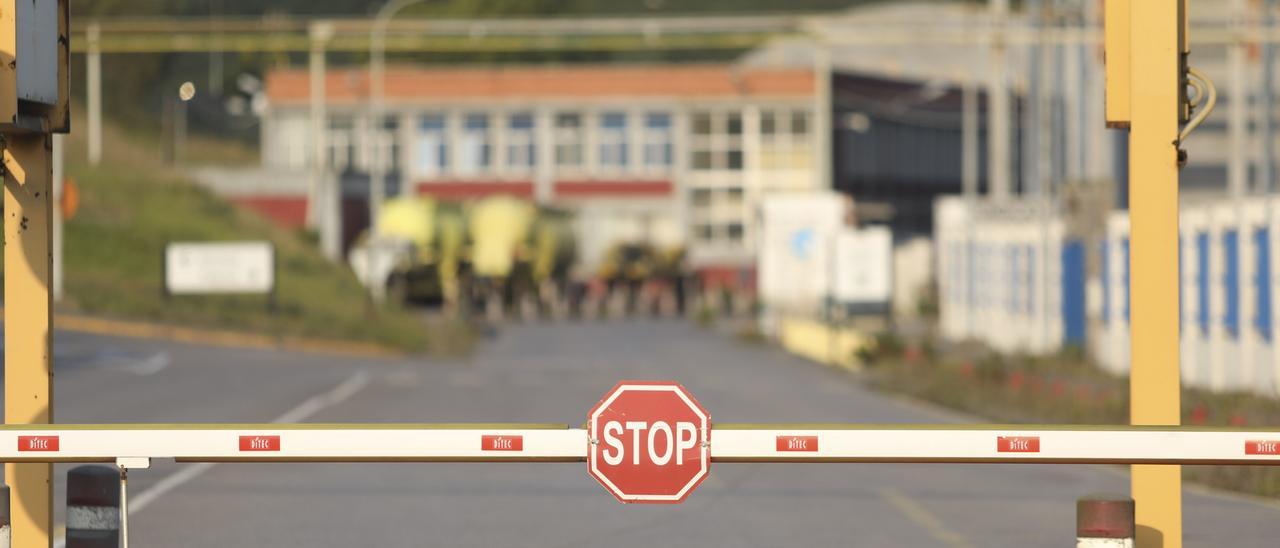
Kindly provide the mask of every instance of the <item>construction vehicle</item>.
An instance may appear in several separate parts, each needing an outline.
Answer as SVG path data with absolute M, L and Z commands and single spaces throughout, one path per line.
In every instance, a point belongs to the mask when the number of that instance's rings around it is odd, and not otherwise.
M 499 320 L 509 310 L 518 309 L 526 318 L 559 302 L 567 280 L 569 269 L 575 258 L 575 239 L 567 214 L 538 207 L 527 201 L 508 196 L 492 196 L 475 202 L 467 208 L 467 226 L 470 237 L 470 264 L 465 282 L 471 303 L 484 309 L 486 317 Z
M 459 273 L 463 267 L 466 236 L 462 212 L 458 207 L 421 197 L 408 197 L 389 200 L 383 205 L 379 219 L 372 233 L 367 232 L 360 237 L 349 255 L 349 261 L 358 278 L 378 298 L 407 303 L 435 304 L 456 302 L 459 289 Z
M 609 293 L 603 300 L 611 308 L 622 308 L 624 313 L 647 312 L 656 314 L 664 307 L 678 313 L 683 310 L 685 276 L 684 271 L 684 247 L 679 245 L 659 246 L 645 242 L 621 242 L 609 248 L 600 264 L 596 276 L 599 281 L 597 285 Z

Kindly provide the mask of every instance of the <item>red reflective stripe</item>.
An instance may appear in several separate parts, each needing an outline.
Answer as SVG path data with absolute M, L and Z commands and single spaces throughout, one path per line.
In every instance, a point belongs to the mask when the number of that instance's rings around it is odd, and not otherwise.
M 499 435 L 483 435 L 481 441 L 481 450 L 486 451 L 523 451 L 523 436 Z
M 239 437 L 239 451 L 246 451 L 259 452 L 266 451 L 280 451 L 281 445 L 280 436 L 276 435 L 243 435 Z
M 18 451 L 23 452 L 27 451 L 40 452 L 52 452 L 59 451 L 59 436 L 18 436 Z
M 1250 440 L 1245 442 L 1245 453 L 1248 455 L 1280 455 L 1280 441 L 1274 440 Z
M 776 437 L 776 450 L 779 452 L 814 452 L 818 451 L 818 436 L 791 436 L 781 435 Z
M 1003 453 L 1040 453 L 1040 438 L 1037 436 L 1000 436 L 997 440 L 997 451 Z

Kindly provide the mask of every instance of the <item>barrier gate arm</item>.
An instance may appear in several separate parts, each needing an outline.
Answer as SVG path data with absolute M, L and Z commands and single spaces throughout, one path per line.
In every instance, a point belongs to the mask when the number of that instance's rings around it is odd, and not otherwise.
M 580 462 L 586 460 L 590 441 L 586 430 L 558 424 L 172 424 L 168 425 L 16 425 L 0 427 L 0 461 L 63 463 L 86 462 L 120 463 L 122 459 L 174 459 L 180 462 Z M 724 424 L 713 427 L 710 438 L 711 459 L 718 462 L 974 463 L 1175 464 L 1233 464 L 1280 465 L 1280 430 L 1220 429 L 1149 426 L 1091 426 Z

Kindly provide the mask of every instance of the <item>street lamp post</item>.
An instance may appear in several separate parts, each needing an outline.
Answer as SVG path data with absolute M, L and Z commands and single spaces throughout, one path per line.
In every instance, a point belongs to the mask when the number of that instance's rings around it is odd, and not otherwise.
M 423 3 L 429 0 L 390 0 L 378 10 L 370 32 L 370 63 L 369 67 L 370 119 L 365 128 L 366 136 L 365 142 L 371 152 L 368 159 L 370 180 L 369 202 L 370 234 L 374 234 L 381 204 L 386 196 L 386 167 L 383 163 L 383 146 L 390 147 L 390 143 L 384 143 L 382 137 L 385 124 L 384 86 L 385 70 L 385 33 L 390 20 L 400 11 L 413 4 Z

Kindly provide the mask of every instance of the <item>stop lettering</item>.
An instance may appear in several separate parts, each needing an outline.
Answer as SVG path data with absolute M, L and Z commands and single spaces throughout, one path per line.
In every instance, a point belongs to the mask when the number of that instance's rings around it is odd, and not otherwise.
M 709 439 L 710 417 L 683 387 L 673 382 L 624 381 L 611 390 L 589 414 L 589 473 L 622 502 L 681 503 L 708 474 L 710 460 Z

